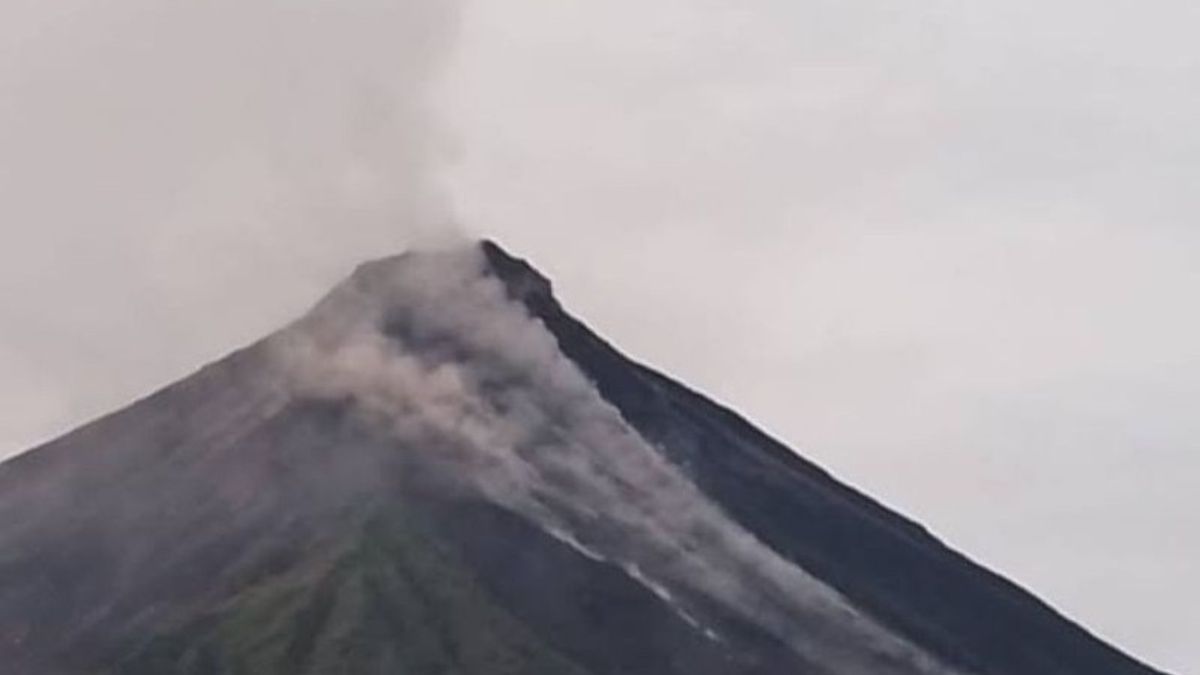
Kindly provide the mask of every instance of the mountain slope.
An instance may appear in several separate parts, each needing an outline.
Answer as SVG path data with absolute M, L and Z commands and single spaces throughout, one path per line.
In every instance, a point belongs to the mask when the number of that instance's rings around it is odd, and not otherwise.
M 294 325 L 126 409 L 0 466 L 0 661 L 18 675 L 307 673 L 822 674 L 1134 675 L 1154 672 L 1096 640 L 1017 587 L 967 561 L 905 519 L 841 484 L 721 407 L 624 357 L 561 309 L 544 277 L 491 242 L 447 252 L 410 254 L 365 265 Z

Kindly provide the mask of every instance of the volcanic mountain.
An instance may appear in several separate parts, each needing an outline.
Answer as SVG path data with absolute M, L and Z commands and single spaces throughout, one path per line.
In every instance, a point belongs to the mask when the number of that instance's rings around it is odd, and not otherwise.
M 544 276 L 489 241 L 446 251 L 413 253 L 365 264 L 296 323 L 127 408 L 0 465 L 0 670 L 7 675 L 409 675 L 1151 675 L 1154 671 L 1099 641 L 1020 588 L 965 559 L 913 523 L 848 487 L 716 403 L 622 355 L 562 309 Z

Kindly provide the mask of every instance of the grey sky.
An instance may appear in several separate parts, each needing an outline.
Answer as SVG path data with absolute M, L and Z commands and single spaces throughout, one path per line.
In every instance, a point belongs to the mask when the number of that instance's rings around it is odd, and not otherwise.
M 1184 673 L 1199 665 L 1200 529 L 1200 347 L 1195 295 L 1200 286 L 1200 126 L 1199 10 L 1184 2 L 924 2 L 917 10 L 892 2 L 662 0 L 658 3 L 476 0 L 460 12 L 447 1 L 9 1 L 0 10 L 0 404 L 0 455 L 11 454 L 170 381 L 293 317 L 356 262 L 458 230 L 495 236 L 553 276 L 567 305 L 631 353 L 724 400 L 844 478 L 922 520 L 958 547 L 1026 584 L 1099 633 L 1160 666 Z

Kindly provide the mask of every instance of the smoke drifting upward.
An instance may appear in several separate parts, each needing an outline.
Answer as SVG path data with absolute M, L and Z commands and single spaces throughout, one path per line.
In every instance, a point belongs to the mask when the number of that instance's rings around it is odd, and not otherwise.
M 0 10 L 0 55 L 0 105 L 0 222 L 16 224 L 5 236 L 4 249 L 17 252 L 0 264 L 0 285 L 9 290 L 0 309 L 0 325 L 23 327 L 0 335 L 0 379 L 33 379 L 25 388 L 45 395 L 25 397 L 46 404 L 4 418 L 0 438 L 18 445 L 0 448 L 0 457 L 121 403 L 280 325 L 359 260 L 454 236 L 453 215 L 437 176 L 446 136 L 435 114 L 437 77 L 456 37 L 460 4 L 452 0 L 237 0 L 167 3 L 137 0 L 97 3 L 69 0 L 57 3 L 6 3 Z M 88 334 L 88 344 L 64 348 L 52 338 Z
M 688 620 L 706 628 L 704 610 L 688 600 L 708 597 L 773 633 L 820 672 L 943 675 L 952 672 L 857 611 L 829 587 L 778 556 L 708 501 L 683 473 L 647 444 L 559 349 L 552 335 L 506 292 L 475 245 L 438 252 L 410 254 L 365 265 L 300 322 L 271 339 L 273 360 L 295 397 L 354 402 L 363 419 L 388 431 L 404 452 L 416 453 L 493 501 L 521 513 L 593 557 L 609 560 L 668 601 Z

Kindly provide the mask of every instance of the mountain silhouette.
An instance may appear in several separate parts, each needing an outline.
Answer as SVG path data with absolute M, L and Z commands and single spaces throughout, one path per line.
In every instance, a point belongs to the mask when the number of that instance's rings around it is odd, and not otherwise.
M 540 272 L 491 241 L 441 251 L 415 252 L 366 264 L 290 326 L 137 403 L 0 465 L 0 672 L 12 675 L 252 675 L 402 674 L 510 675 L 1150 675 L 1157 672 L 1103 643 L 1022 589 L 953 551 L 919 526 L 837 480 L 719 404 L 628 358 L 567 313 Z

